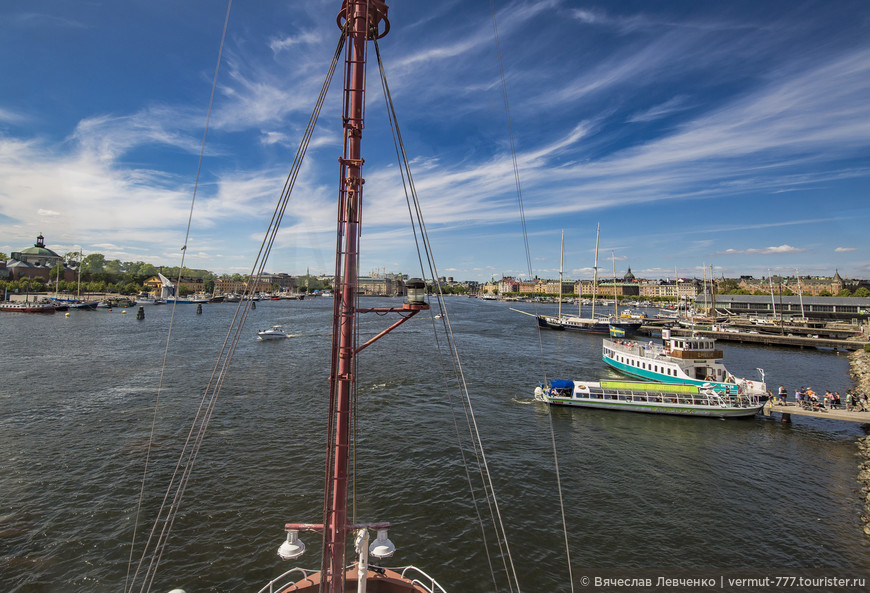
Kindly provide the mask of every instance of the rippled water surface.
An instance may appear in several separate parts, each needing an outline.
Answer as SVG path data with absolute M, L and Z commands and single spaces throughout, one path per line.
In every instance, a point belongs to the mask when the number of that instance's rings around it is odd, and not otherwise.
M 526 591 L 569 591 L 552 447 L 555 438 L 575 576 L 585 569 L 797 567 L 853 568 L 867 566 L 868 545 L 861 531 L 855 439 L 863 433 L 859 425 L 798 418 L 789 426 L 768 418 L 730 421 L 558 408 L 551 411 L 530 397 L 540 377 L 591 379 L 614 375 L 601 361 L 601 338 L 564 332 L 538 332 L 531 318 L 511 311 L 507 304 L 458 298 L 448 300 L 451 321 L 521 584 Z M 3 372 L 0 395 L 0 592 L 123 591 L 146 448 L 157 395 L 171 306 L 151 307 L 143 322 L 119 310 L 47 315 L 0 314 Z M 249 318 L 153 591 L 254 591 L 287 568 L 276 557 L 285 522 L 320 522 L 331 300 L 260 302 Z M 464 423 L 464 414 L 444 392 L 453 386 L 449 366 L 440 364 L 429 317 L 421 315 L 363 353 L 359 373 L 357 520 L 393 522 L 390 536 L 398 547 L 395 564 L 416 563 L 452 591 L 493 591 L 457 446 L 453 411 Z M 154 513 L 192 415 L 205 388 L 235 305 L 207 305 L 199 316 L 192 305 L 178 305 L 160 397 L 143 517 Z M 766 369 L 768 385 L 845 391 L 850 385 L 847 357 L 831 352 L 722 345 L 729 370 L 754 379 L 758 367 Z M 294 335 L 283 341 L 257 342 L 255 332 L 278 322 Z M 385 326 L 386 319 L 370 316 L 360 332 L 369 336 Z M 367 299 L 361 305 L 395 305 L 399 301 Z M 316 568 L 317 552 L 299 562 Z M 320 546 L 309 533 L 309 549 Z

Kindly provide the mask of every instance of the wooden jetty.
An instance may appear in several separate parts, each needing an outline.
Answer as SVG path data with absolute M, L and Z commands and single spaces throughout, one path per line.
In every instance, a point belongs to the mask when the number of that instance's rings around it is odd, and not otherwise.
M 720 331 L 692 329 L 674 327 L 670 330 L 672 335 L 696 335 L 714 338 L 718 341 L 728 341 L 766 345 L 799 347 L 804 348 L 827 348 L 837 350 L 849 351 L 863 349 L 869 342 L 865 340 L 819 337 L 815 337 L 744 331 Z M 640 331 L 649 335 L 660 332 L 662 327 L 658 325 L 645 324 Z
M 782 422 L 791 422 L 791 415 L 806 416 L 831 420 L 839 420 L 866 424 L 870 424 L 870 412 L 850 411 L 843 409 L 829 409 L 823 408 L 817 411 L 809 410 L 793 404 L 781 405 L 774 405 L 769 400 L 763 409 L 764 416 L 769 416 L 774 412 L 782 413 Z

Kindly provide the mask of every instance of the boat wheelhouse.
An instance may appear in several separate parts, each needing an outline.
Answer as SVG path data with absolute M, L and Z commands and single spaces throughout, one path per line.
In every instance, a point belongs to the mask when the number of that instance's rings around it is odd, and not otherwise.
M 721 418 L 753 417 L 764 405 L 757 397 L 740 394 L 732 395 L 718 392 L 712 389 L 695 385 L 675 385 L 656 383 L 624 381 L 604 381 L 594 382 L 563 380 L 552 380 L 540 384 L 535 390 L 535 398 L 551 405 L 558 405 L 649 413 Z
M 722 350 L 716 348 L 715 339 L 697 336 L 685 337 L 671 337 L 670 331 L 666 329 L 662 331 L 663 344 L 643 343 L 632 340 L 603 340 L 602 359 L 609 365 L 622 373 L 643 379 L 674 384 L 687 384 L 710 387 L 718 392 L 730 394 L 743 394 L 764 397 L 767 393 L 763 370 L 758 369 L 762 377 L 758 382 L 737 377 L 728 371 L 722 361 L 724 354 Z

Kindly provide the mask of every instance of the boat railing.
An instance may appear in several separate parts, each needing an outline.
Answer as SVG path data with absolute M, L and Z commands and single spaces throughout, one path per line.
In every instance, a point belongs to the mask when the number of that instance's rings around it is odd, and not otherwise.
M 616 389 L 605 390 L 601 388 L 589 387 L 589 395 L 583 394 L 583 396 L 592 399 L 597 399 L 644 403 L 665 403 L 683 405 L 702 405 L 714 407 L 747 407 L 757 404 L 757 398 L 743 395 L 726 396 L 712 391 L 689 394 L 655 391 Z
M 447 593 L 445 589 L 432 577 L 416 566 L 411 565 L 405 567 L 388 569 L 399 574 L 404 578 L 418 585 L 430 593 Z M 267 583 L 258 593 L 274 593 L 283 589 L 291 584 L 307 578 L 319 572 L 318 570 L 311 570 L 298 567 L 294 567 Z M 356 565 L 348 565 L 348 569 L 352 568 Z
M 665 349 L 660 345 L 654 344 L 650 345 L 641 343 L 634 340 L 612 340 L 611 342 L 613 349 L 628 354 L 650 358 L 657 358 L 666 354 Z
M 411 565 L 400 569 L 389 569 L 396 571 L 404 578 L 408 579 L 424 588 L 431 593 L 446 593 L 446 590 L 432 577 L 416 566 Z
M 268 582 L 258 593 L 273 593 L 277 590 L 281 590 L 290 584 L 309 577 L 310 575 L 318 573 L 320 571 L 307 569 L 295 567 Z

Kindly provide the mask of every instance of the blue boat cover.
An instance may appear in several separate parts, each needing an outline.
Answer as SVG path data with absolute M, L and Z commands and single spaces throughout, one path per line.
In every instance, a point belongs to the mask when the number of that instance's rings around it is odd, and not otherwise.
M 573 390 L 574 382 L 569 380 L 550 380 L 549 383 L 552 388 L 561 389 L 569 388 Z

